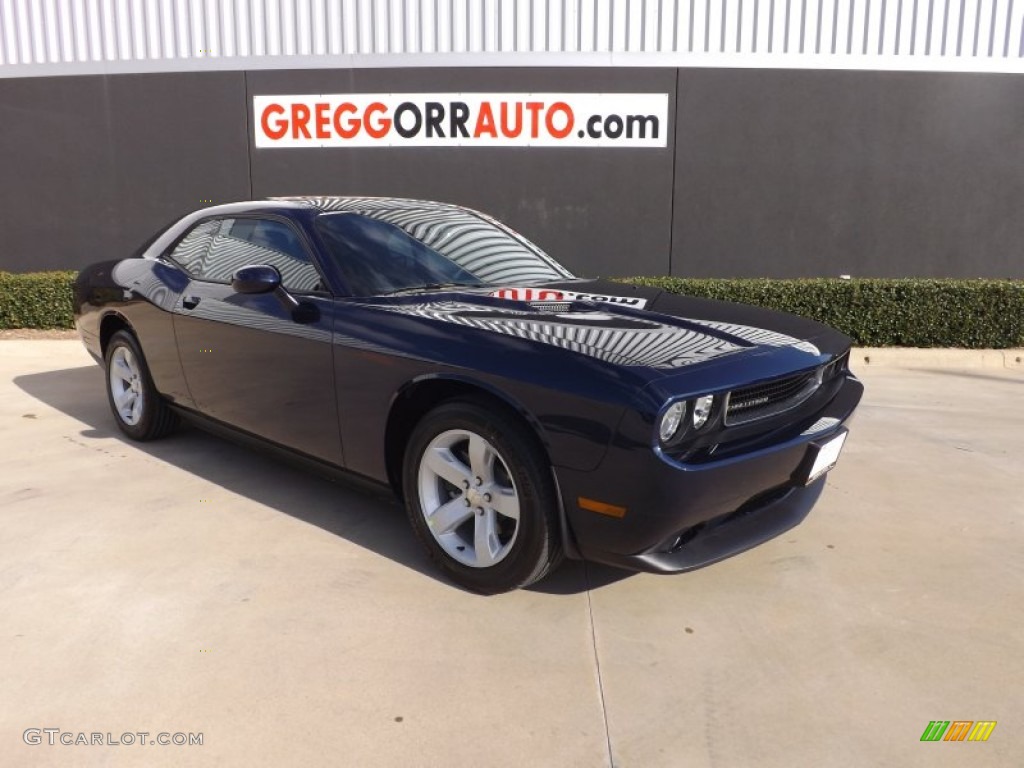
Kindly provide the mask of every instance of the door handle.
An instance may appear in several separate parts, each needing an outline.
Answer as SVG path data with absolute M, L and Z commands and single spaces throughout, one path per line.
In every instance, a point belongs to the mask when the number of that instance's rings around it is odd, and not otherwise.
M 200 297 L 194 296 L 187 296 L 182 298 L 182 303 L 183 307 L 190 310 L 195 308 L 200 302 Z

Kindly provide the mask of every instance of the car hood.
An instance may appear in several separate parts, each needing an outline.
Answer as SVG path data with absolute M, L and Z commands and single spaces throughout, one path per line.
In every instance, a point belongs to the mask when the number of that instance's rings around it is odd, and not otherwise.
M 388 300 L 376 306 L 393 312 L 524 339 L 563 349 L 620 366 L 646 370 L 649 380 L 677 374 L 695 365 L 723 364 L 727 368 L 756 357 L 769 368 L 782 372 L 813 366 L 844 350 L 850 343 L 845 336 L 819 323 L 791 315 L 750 306 L 670 294 L 658 289 L 598 280 L 575 280 L 530 287 L 519 286 L 448 290 Z

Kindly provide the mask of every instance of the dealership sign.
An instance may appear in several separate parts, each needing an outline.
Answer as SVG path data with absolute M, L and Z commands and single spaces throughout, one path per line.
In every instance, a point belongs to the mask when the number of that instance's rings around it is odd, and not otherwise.
M 366 94 L 258 95 L 253 98 L 255 147 L 262 148 L 354 147 L 666 147 L 668 128 L 668 94 L 470 93 Z

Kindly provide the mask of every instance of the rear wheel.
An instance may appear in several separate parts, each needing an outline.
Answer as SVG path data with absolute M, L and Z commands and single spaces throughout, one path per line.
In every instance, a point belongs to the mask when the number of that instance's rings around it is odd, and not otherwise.
M 410 522 L 433 560 L 456 582 L 472 590 L 490 594 L 516 589 L 541 579 L 561 560 L 562 552 L 558 536 L 555 491 L 548 466 L 534 436 L 516 417 L 473 402 L 447 402 L 424 417 L 414 430 L 405 454 L 403 488 Z
M 143 441 L 159 438 L 169 432 L 177 423 L 177 418 L 156 390 L 138 342 L 132 334 L 123 330 L 115 333 L 108 344 L 105 356 L 108 399 L 116 421 L 121 431 L 133 439 Z

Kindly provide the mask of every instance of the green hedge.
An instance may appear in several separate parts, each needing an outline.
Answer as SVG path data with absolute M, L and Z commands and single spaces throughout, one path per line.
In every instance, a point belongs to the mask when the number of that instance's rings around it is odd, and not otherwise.
M 676 293 L 748 303 L 785 311 L 816 319 L 841 330 L 863 346 L 883 346 L 1003 348 L 1024 346 L 1024 280 L 820 279 L 786 280 L 749 279 L 742 280 L 635 277 L 624 282 L 658 287 Z M 54 272 L 19 274 L 0 272 L 0 328 L 69 328 L 73 325 L 71 293 L 75 272 Z
M 0 271 L 0 329 L 23 328 L 48 329 L 73 327 L 72 298 L 72 286 L 77 272 L 48 272 L 15 274 Z
M 790 280 L 748 279 L 737 280 L 660 277 L 637 277 L 623 280 L 635 284 L 659 287 L 670 292 L 753 304 L 793 313 L 818 320 L 842 331 L 861 346 L 1004 348 L 1024 346 L 1024 280 L 886 279 L 812 279 Z

